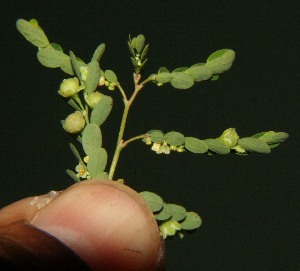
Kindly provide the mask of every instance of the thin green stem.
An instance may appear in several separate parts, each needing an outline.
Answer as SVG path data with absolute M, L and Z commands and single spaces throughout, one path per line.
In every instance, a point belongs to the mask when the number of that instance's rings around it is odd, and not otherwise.
M 151 75 L 140 84 L 142 87 L 147 83 L 151 81 L 155 80 L 155 75 Z
M 124 141 L 122 145 L 123 145 L 123 148 L 127 146 L 128 144 L 136 140 L 142 139 L 146 138 L 146 134 L 141 134 L 143 135 L 136 136 L 129 139 L 125 141 Z
M 128 115 L 130 107 L 143 85 L 139 85 L 139 81 L 141 77 L 139 74 L 134 74 L 134 78 L 135 90 L 130 99 L 131 100 L 127 100 L 126 95 L 122 97 L 124 97 L 124 105 L 125 105 L 121 123 L 119 132 L 115 151 L 111 165 L 109 172 L 109 179 L 112 180 L 114 175 L 119 158 L 121 150 L 123 149 L 125 145 L 124 146 L 123 138 L 127 120 Z M 124 94 L 126 93 L 123 90 Z
M 117 86 L 120 91 L 121 95 L 123 96 L 123 100 L 126 101 L 127 101 L 127 98 L 124 90 L 120 84 L 119 82 L 116 86 Z

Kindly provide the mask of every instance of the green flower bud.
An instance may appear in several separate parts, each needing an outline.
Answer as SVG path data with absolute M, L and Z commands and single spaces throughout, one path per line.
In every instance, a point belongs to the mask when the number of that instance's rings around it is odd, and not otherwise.
M 64 79 L 60 86 L 60 88 L 58 92 L 60 95 L 67 98 L 67 97 L 71 97 L 73 96 L 81 90 L 83 89 L 83 86 L 79 86 L 79 81 L 75 76 L 74 78 Z
M 89 94 L 86 100 L 86 101 L 91 108 L 94 108 L 97 103 L 102 99 L 103 96 L 104 95 L 98 92 L 94 92 L 90 94 Z
M 101 76 L 99 80 L 98 86 L 103 86 L 105 83 L 105 77 L 103 76 Z
M 176 221 L 172 220 L 168 220 L 159 226 L 160 231 L 163 238 L 164 239 L 166 239 L 167 236 L 171 236 L 175 235 L 176 231 L 181 230 L 181 228 L 180 224 Z
M 236 133 L 235 128 L 228 128 L 230 129 L 226 129 L 219 138 L 224 144 L 231 148 L 235 147 L 239 138 L 238 134 Z
M 66 118 L 64 122 L 63 127 L 67 132 L 72 133 L 77 133 L 81 131 L 85 126 L 85 120 L 81 112 L 77 111 L 76 112 L 71 114 Z

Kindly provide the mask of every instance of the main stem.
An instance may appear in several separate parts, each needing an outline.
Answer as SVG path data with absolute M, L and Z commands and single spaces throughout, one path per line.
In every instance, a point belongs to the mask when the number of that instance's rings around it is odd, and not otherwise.
M 115 171 L 119 158 L 121 150 L 125 147 L 123 140 L 124 133 L 127 120 L 128 114 L 130 107 L 141 88 L 142 88 L 143 84 L 139 85 L 138 83 L 140 79 L 140 75 L 134 74 L 134 76 L 135 90 L 130 99 L 131 100 L 127 100 L 126 96 L 124 93 L 123 89 L 120 89 L 122 96 L 123 94 L 124 106 L 124 110 L 121 123 L 117 141 L 116 149 L 114 154 L 109 173 L 109 180 L 112 180 L 114 175 Z

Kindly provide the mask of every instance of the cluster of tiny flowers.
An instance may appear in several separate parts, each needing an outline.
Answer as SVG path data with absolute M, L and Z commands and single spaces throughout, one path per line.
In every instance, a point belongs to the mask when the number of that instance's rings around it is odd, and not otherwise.
M 152 142 L 150 138 L 145 139 L 145 141 L 146 145 L 151 145 L 153 143 L 151 150 L 155 151 L 158 154 L 170 154 L 170 150 L 171 151 L 183 152 L 184 150 L 184 146 L 179 146 L 179 147 L 171 145 L 168 145 L 166 141 L 165 141 L 162 143 L 158 143 Z
M 79 161 L 79 163 L 75 168 L 76 172 L 77 172 L 76 176 L 79 178 L 86 179 L 90 179 L 90 176 L 85 163 L 89 162 L 88 161 L 88 156 L 87 156 L 83 158 L 84 162 L 84 163 L 81 161 Z

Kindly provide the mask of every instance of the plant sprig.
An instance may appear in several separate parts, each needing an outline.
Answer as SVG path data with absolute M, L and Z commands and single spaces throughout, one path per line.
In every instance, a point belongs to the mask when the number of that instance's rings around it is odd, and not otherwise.
M 165 133 L 159 130 L 152 130 L 129 139 L 124 140 L 124 133 L 128 116 L 130 109 L 138 94 L 148 83 L 152 82 L 159 86 L 170 84 L 173 88 L 183 90 L 191 88 L 196 83 L 203 81 L 213 81 L 218 80 L 221 74 L 230 69 L 235 59 L 235 52 L 230 49 L 221 49 L 209 55 L 206 61 L 197 63 L 187 67 L 180 67 L 171 71 L 165 67 L 159 68 L 157 72 L 151 74 L 143 80 L 141 72 L 147 61 L 147 56 L 149 45 L 145 43 L 145 37 L 141 34 L 133 38 L 129 37 L 128 45 L 134 70 L 133 78 L 134 88 L 131 96 L 123 89 L 114 71 L 110 69 L 102 70 L 100 62 L 105 50 L 105 44 L 101 44 L 96 48 L 90 61 L 86 63 L 71 51 L 67 55 L 58 43 L 51 43 L 43 30 L 35 19 L 29 21 L 18 19 L 16 25 L 18 30 L 28 41 L 38 48 L 37 58 L 42 65 L 51 68 L 59 68 L 66 73 L 76 77 L 64 79 L 61 84 L 58 92 L 75 111 L 61 121 L 63 128 L 69 133 L 75 136 L 78 142 L 82 147 L 82 151 L 78 151 L 74 144 L 70 143 L 70 148 L 78 162 L 75 171 L 67 169 L 68 175 L 76 182 L 91 179 L 101 180 L 106 179 L 113 180 L 121 152 L 129 143 L 142 139 L 148 145 L 152 145 L 151 149 L 158 154 L 169 154 L 172 150 L 180 153 L 186 151 L 198 154 L 223 154 L 234 153 L 242 155 L 246 155 L 253 152 L 266 154 L 270 153 L 271 149 L 277 146 L 288 138 L 288 134 L 284 132 L 276 132 L 272 131 L 259 133 L 249 137 L 240 138 L 234 128 L 226 129 L 218 138 L 201 139 L 189 136 L 185 136 L 179 132 L 173 131 Z M 181 238 L 184 231 L 196 230 L 201 224 L 201 218 L 195 212 L 187 212 L 184 207 L 174 204 L 166 204 L 160 196 L 148 191 L 140 193 L 155 215 L 163 238 L 173 235 L 177 232 Z M 115 151 L 108 171 L 108 156 L 103 144 L 101 126 L 108 118 L 113 106 L 112 95 L 103 94 L 105 88 L 112 92 L 117 88 L 123 99 L 124 108 L 117 139 Z M 83 150 L 84 156 L 79 155 Z

